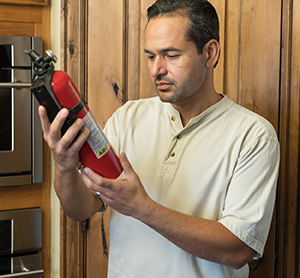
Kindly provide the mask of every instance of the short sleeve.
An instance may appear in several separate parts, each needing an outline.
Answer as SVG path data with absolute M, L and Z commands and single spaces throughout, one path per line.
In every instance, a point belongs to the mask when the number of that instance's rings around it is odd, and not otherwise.
M 245 147 L 241 152 L 226 194 L 225 206 L 219 221 L 240 239 L 253 249 L 259 254 L 262 255 L 269 231 L 269 229 L 272 218 L 274 207 L 280 155 L 278 139 L 268 139 L 262 138 Z

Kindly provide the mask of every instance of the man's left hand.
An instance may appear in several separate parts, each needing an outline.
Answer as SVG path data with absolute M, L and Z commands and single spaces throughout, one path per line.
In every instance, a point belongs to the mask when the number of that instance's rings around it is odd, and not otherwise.
M 125 153 L 121 153 L 120 158 L 120 162 L 124 170 L 126 177 L 125 179 L 121 179 L 115 180 L 105 178 L 99 175 L 89 168 L 85 168 L 81 171 L 83 180 L 88 188 L 93 193 L 99 192 L 102 199 L 112 208 L 125 215 L 134 217 L 138 219 L 138 213 L 145 209 L 147 202 L 152 201 L 148 195 L 137 174 L 136 174 L 127 158 Z

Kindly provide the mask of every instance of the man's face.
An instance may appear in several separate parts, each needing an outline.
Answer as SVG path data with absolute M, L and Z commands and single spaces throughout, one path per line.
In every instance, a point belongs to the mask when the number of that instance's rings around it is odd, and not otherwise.
M 193 100 L 195 96 L 201 94 L 201 90 L 205 81 L 206 72 L 204 55 L 197 53 L 196 45 L 191 41 L 187 41 L 185 35 L 188 24 L 188 18 L 179 15 L 172 17 L 166 16 L 155 18 L 150 20 L 146 29 L 145 36 L 145 50 L 148 60 L 148 65 L 153 82 L 160 99 L 164 102 L 169 102 L 176 105 L 185 104 Z

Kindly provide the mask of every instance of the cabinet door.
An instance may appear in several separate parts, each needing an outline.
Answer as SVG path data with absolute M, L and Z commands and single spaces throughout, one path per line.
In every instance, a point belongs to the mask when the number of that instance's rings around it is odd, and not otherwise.
M 89 107 L 97 120 L 102 127 L 115 110 L 124 103 L 127 82 L 126 79 L 126 61 L 127 57 L 126 50 L 126 40 L 125 1 L 90 0 L 88 7 L 88 36 L 87 40 L 88 46 L 87 50 L 88 72 L 87 74 L 88 94 L 87 98 Z M 89 228 L 87 234 L 87 250 L 86 254 L 87 264 L 87 277 L 106 277 L 107 273 L 107 269 L 108 251 L 104 248 L 109 246 L 109 211 L 104 213 L 98 213 L 89 219 Z
M 46 6 L 50 4 L 50 0 L 0 0 L 0 3 L 7 4 L 24 5 L 31 5 L 42 6 Z

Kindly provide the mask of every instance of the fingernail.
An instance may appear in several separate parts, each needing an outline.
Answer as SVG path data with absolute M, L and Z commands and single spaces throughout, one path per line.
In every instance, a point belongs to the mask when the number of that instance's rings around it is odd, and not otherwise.
M 128 161 L 128 159 L 125 153 L 124 152 L 123 159 L 124 161 Z
M 44 111 L 42 106 L 39 106 L 38 109 L 39 114 L 42 115 L 44 114 Z
M 77 119 L 76 122 L 80 127 L 82 124 L 82 120 L 81 119 Z
M 80 171 L 82 171 L 86 174 L 89 174 L 89 169 L 88 168 L 84 168 Z
M 67 114 L 67 110 L 66 109 L 62 109 L 61 111 L 61 115 L 64 116 Z

